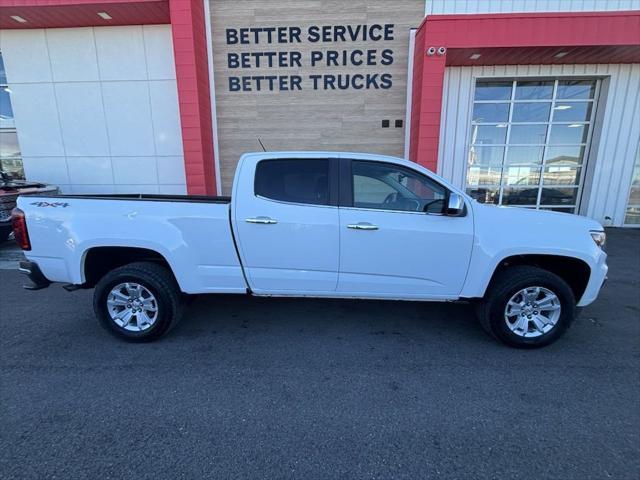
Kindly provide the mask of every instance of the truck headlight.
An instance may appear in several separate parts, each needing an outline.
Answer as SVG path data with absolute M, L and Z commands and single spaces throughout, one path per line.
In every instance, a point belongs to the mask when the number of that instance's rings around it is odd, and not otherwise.
M 601 248 L 604 248 L 606 241 L 606 233 L 603 231 L 591 231 L 590 234 L 597 246 Z

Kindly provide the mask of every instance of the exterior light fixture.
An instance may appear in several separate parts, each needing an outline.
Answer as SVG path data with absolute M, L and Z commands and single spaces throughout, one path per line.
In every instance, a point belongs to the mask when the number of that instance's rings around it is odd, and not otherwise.
M 566 51 L 562 51 L 555 54 L 554 57 L 559 59 L 564 57 L 570 53 Z
M 476 53 L 472 54 L 469 58 L 472 60 L 476 60 L 480 58 L 481 56 L 481 54 L 479 53 Z
M 98 12 L 97 15 L 103 19 L 106 20 L 111 20 L 112 18 L 108 13 L 104 12 Z
M 572 108 L 572 106 L 570 105 L 559 105 L 554 107 L 554 110 L 567 110 Z
M 572 124 L 568 125 L 568 128 L 577 128 L 582 127 L 582 124 Z
M 10 18 L 11 18 L 15 21 L 19 23 L 27 23 L 27 20 L 20 16 L 16 15 L 11 15 Z

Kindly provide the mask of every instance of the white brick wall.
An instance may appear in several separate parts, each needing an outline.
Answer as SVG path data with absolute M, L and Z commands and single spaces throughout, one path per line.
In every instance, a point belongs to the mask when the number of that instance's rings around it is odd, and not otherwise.
M 0 48 L 5 63 L 18 136 L 27 179 L 58 184 L 64 192 L 80 193 L 120 192 L 186 193 L 186 186 L 171 32 L 168 25 L 53 29 L 7 30 L 0 33 Z

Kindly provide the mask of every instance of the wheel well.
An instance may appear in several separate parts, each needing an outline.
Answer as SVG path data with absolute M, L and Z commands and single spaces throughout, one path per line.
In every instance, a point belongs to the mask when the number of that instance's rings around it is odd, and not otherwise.
M 144 261 L 152 262 L 166 267 L 172 271 L 168 263 L 164 257 L 156 251 L 144 248 L 126 247 L 95 247 L 88 250 L 85 254 L 83 270 L 85 278 L 85 287 L 92 287 L 96 285 L 102 277 L 112 270 L 119 267 L 133 262 Z
M 571 257 L 552 255 L 544 255 L 528 254 L 508 257 L 502 260 L 494 271 L 491 281 L 495 279 L 498 274 L 511 266 L 518 265 L 525 265 L 534 266 L 552 272 L 564 280 L 571 287 L 577 302 L 581 298 L 587 286 L 590 276 L 591 271 L 589 265 L 585 262 L 579 259 Z

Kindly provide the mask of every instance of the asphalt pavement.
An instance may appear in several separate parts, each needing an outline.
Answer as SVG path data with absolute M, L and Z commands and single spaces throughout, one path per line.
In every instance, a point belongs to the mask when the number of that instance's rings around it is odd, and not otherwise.
M 21 289 L 22 277 L 11 268 L 21 254 L 4 245 L 0 252 L 0 358 L 0 477 L 8 479 L 281 478 L 606 479 L 638 479 L 640 475 L 640 230 L 609 230 L 610 279 L 597 302 L 587 308 L 562 340 L 542 350 L 520 351 L 497 344 L 480 329 L 468 304 L 292 299 L 264 299 L 239 296 L 200 297 L 190 305 L 185 319 L 168 337 L 151 344 L 127 344 L 108 335 L 93 318 L 90 290 L 67 293 L 58 284 L 36 293 Z

